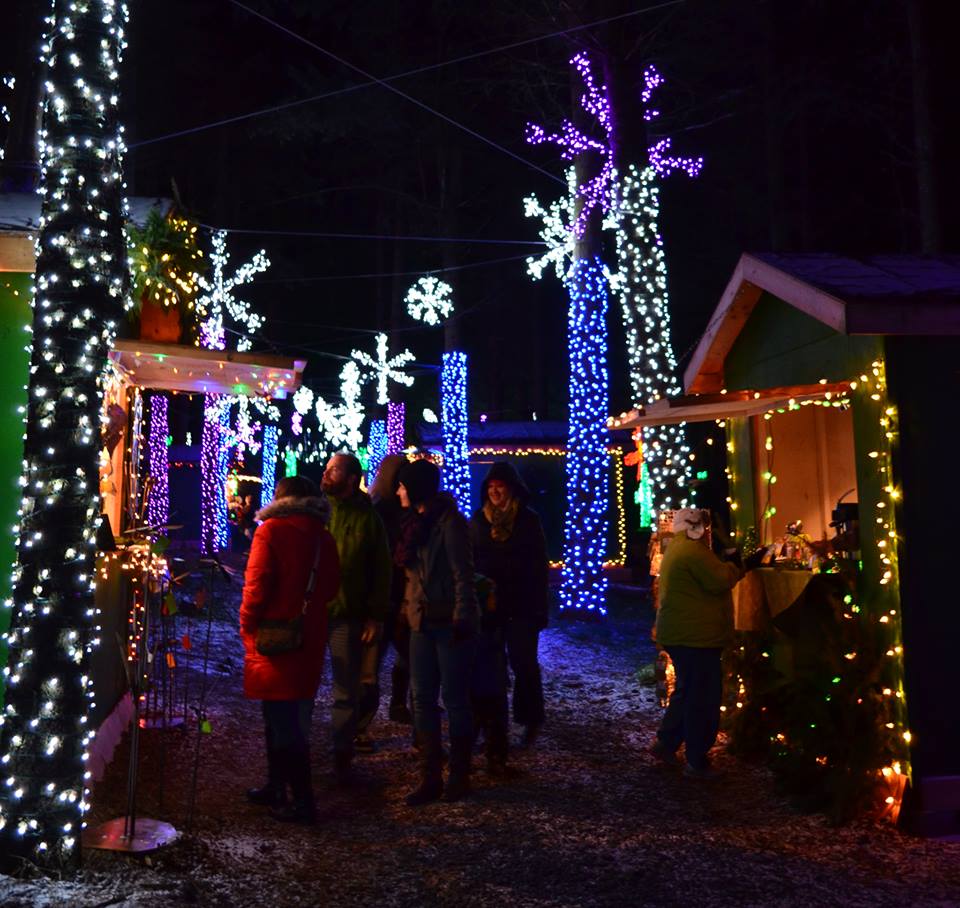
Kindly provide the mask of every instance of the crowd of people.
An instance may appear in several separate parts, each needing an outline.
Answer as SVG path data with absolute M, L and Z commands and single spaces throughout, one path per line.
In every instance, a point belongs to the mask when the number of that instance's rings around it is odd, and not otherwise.
M 431 460 L 389 456 L 381 465 L 369 494 L 362 489 L 363 471 L 358 458 L 342 452 L 329 460 L 319 489 L 306 477 L 287 477 L 278 483 L 273 501 L 257 513 L 240 608 L 240 629 L 245 648 L 244 691 L 248 698 L 262 701 L 267 761 L 265 783 L 246 792 L 250 802 L 270 807 L 276 819 L 306 824 L 316 820 L 308 736 L 325 654 L 329 649 L 333 692 L 332 714 L 333 768 L 338 783 L 349 784 L 355 754 L 375 749 L 371 729 L 380 705 L 380 670 L 388 646 L 395 648 L 388 718 L 412 725 L 420 769 L 419 783 L 406 797 L 407 805 L 417 806 L 441 799 L 456 802 L 470 793 L 471 756 L 479 734 L 483 734 L 488 772 L 495 777 L 508 776 L 508 664 L 513 672 L 513 719 L 523 727 L 522 746 L 532 746 L 545 719 L 537 640 L 548 616 L 548 563 L 542 522 L 529 505 L 530 493 L 512 464 L 493 464 L 481 488 L 481 506 L 469 520 L 441 487 L 440 469 Z M 442 742 L 441 695 L 450 733 L 448 756 Z

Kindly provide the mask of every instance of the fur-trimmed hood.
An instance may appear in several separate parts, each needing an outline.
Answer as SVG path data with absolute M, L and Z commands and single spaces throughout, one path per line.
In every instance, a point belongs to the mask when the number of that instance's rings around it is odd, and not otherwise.
M 320 519 L 326 527 L 329 523 L 331 510 L 329 502 L 325 496 L 313 496 L 309 497 L 287 497 L 276 499 L 256 513 L 255 518 L 259 523 L 272 518 L 305 515 Z

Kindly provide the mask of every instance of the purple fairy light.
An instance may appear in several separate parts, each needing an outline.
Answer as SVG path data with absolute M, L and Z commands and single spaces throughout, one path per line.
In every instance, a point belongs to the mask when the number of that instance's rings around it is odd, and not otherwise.
M 581 96 L 580 103 L 584 110 L 594 116 L 604 133 L 604 141 L 599 141 L 588 136 L 568 120 L 564 120 L 560 131 L 548 134 L 541 126 L 528 123 L 526 137 L 529 144 L 553 143 L 560 147 L 563 159 L 573 162 L 578 155 L 588 152 L 596 152 L 602 159 L 601 167 L 596 176 L 577 187 L 577 193 L 584 201 L 570 228 L 578 238 L 582 237 L 591 214 L 598 206 L 603 213 L 608 210 L 610 198 L 610 186 L 614 173 L 611 148 L 612 120 L 612 110 L 606 85 L 597 85 L 593 77 L 589 60 L 586 54 L 582 52 L 574 56 L 570 62 L 576 68 L 584 83 L 586 90 Z

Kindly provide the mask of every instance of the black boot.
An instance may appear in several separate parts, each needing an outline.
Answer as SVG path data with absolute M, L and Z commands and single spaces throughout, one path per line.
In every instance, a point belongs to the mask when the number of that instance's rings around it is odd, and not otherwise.
M 439 736 L 433 736 L 418 732 L 417 738 L 419 746 L 418 753 L 420 764 L 421 776 L 419 785 L 405 797 L 406 804 L 411 807 L 423 805 L 440 799 L 444 792 L 441 768 L 441 745 Z
M 404 666 L 394 665 L 391 674 L 391 700 L 388 712 L 388 718 L 392 721 L 412 726 L 413 720 L 411 712 L 407 704 L 409 683 L 409 673 Z
M 450 749 L 449 776 L 444 790 L 443 799 L 448 802 L 455 802 L 469 795 L 471 791 L 469 781 L 471 765 L 472 737 L 452 738 Z
M 312 825 L 316 820 L 315 804 L 312 783 L 309 750 L 287 751 L 285 755 L 287 775 L 292 795 L 292 802 L 273 811 L 273 815 L 278 821 Z
M 273 807 L 281 806 L 286 803 L 286 782 L 282 765 L 282 755 L 271 745 L 270 738 L 268 733 L 266 753 L 267 757 L 268 780 L 264 785 L 258 788 L 247 789 L 246 796 L 248 801 L 254 804 Z
M 353 753 L 345 751 L 334 751 L 334 770 L 336 782 L 339 786 L 346 787 L 350 785 L 353 781 L 352 770 L 352 765 Z

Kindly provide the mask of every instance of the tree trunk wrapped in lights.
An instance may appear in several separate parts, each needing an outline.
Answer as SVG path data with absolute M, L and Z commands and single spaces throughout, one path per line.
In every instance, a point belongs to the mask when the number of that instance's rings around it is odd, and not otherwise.
M 18 543 L 3 722 L 0 734 L 3 768 L 0 795 L 0 854 L 43 865 L 66 866 L 79 860 L 81 823 L 87 806 L 84 763 L 93 730 L 86 725 L 94 691 L 85 666 L 91 649 L 99 643 L 93 592 L 99 503 L 98 455 L 100 444 L 101 372 L 125 303 L 128 282 L 121 161 L 123 146 L 117 120 L 118 66 L 124 44 L 125 5 L 111 0 L 56 0 L 41 56 L 48 69 L 42 143 L 44 201 L 39 240 L 33 322 L 33 344 L 24 448 L 23 498 L 17 529 Z

